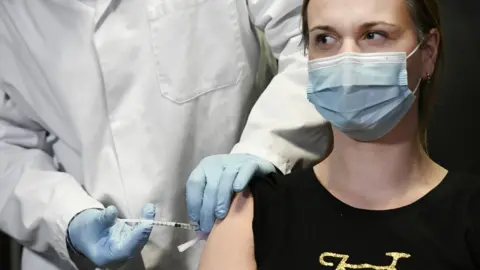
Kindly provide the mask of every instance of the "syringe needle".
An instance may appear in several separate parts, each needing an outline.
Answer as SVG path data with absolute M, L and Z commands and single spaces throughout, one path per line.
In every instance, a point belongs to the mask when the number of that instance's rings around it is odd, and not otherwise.
M 179 228 L 189 230 L 197 230 L 198 226 L 199 225 L 185 223 L 168 221 L 162 221 L 143 219 L 119 219 L 117 220 L 122 222 L 129 223 L 151 223 L 156 226 L 163 226 Z

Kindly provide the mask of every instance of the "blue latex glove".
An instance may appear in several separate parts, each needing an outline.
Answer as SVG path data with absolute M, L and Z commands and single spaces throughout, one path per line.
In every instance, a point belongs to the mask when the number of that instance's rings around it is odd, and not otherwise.
M 209 232 L 212 228 L 216 218 L 223 219 L 228 212 L 230 205 L 233 191 L 238 192 L 242 191 L 247 185 L 254 175 L 265 175 L 276 171 L 276 168 L 269 162 L 255 156 L 246 154 L 228 154 L 224 155 L 215 155 L 203 159 L 193 171 L 190 176 L 187 183 L 187 204 L 189 216 L 192 220 L 199 223 L 201 232 Z
M 141 251 L 147 242 L 153 227 L 153 224 L 140 223 L 134 226 L 128 225 L 125 223 L 116 221 L 118 213 L 117 209 L 112 205 L 103 210 L 93 209 L 85 210 L 76 216 L 70 223 L 68 229 L 70 241 L 74 249 L 82 254 L 92 261 L 97 266 L 104 266 L 121 263 L 139 255 Z M 155 206 L 152 204 L 147 204 L 143 209 L 141 218 L 154 220 L 155 216 Z

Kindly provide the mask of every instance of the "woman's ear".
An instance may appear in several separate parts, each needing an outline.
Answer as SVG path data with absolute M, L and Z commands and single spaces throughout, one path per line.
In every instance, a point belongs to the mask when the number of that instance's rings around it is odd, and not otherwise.
M 439 30 L 434 28 L 430 30 L 429 34 L 427 35 L 427 39 L 424 43 L 423 48 L 422 58 L 423 56 L 424 69 L 423 73 L 425 77 L 428 74 L 433 74 L 438 54 L 441 36 L 440 35 Z

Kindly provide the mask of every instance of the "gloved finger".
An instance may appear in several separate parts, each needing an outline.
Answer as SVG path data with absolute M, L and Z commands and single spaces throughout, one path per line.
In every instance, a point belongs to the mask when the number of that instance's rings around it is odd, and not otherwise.
M 233 184 L 233 189 L 235 192 L 239 192 L 243 191 L 250 181 L 255 175 L 258 170 L 259 172 L 259 165 L 254 162 L 246 162 L 240 169 L 237 175 Z
M 230 205 L 233 192 L 233 184 L 238 173 L 238 169 L 227 168 L 223 172 L 221 176 L 218 188 L 217 195 L 217 202 L 215 210 L 215 214 L 217 218 L 221 219 L 225 218 L 228 211 Z
M 132 230 L 126 238 L 122 249 L 122 253 L 124 257 L 131 257 L 138 254 L 141 251 L 148 241 L 148 240 L 153 229 L 153 223 L 141 223 Z
M 140 216 L 138 217 L 139 219 L 150 220 L 154 221 L 155 220 L 156 212 L 156 206 L 151 203 L 147 203 L 142 209 Z M 129 229 L 132 231 L 136 229 L 141 223 L 137 223 Z M 143 222 L 146 224 L 150 224 L 151 223 Z M 152 223 L 152 228 L 153 226 L 153 221 Z
M 190 219 L 195 222 L 198 222 L 200 218 L 201 207 L 203 202 L 203 197 L 205 189 L 207 182 L 206 176 L 201 163 L 192 171 L 187 181 L 186 191 L 186 195 L 188 214 Z
M 220 179 L 223 173 L 223 167 L 218 167 L 213 170 L 209 170 L 206 175 L 208 179 L 203 196 L 203 199 L 200 212 L 200 220 L 199 224 L 200 226 L 200 230 L 206 232 L 210 231 L 215 221 L 215 210 L 217 202 L 218 187 L 219 185 Z
M 108 228 L 114 225 L 116 221 L 118 215 L 118 211 L 115 206 L 108 206 L 107 208 L 102 211 L 98 217 L 98 223 L 102 229 Z
M 137 225 L 133 231 L 133 239 L 137 242 L 136 249 L 138 251 L 140 251 L 147 242 L 153 229 L 153 222 L 152 223 L 148 223 L 143 223 L 137 224 Z M 156 212 L 156 208 L 154 204 L 150 203 L 148 203 L 143 207 L 141 215 L 141 219 L 151 220 L 154 221 L 155 220 Z
M 142 210 L 141 217 L 142 219 L 155 220 L 156 210 L 156 208 L 154 204 L 150 203 L 147 203 Z

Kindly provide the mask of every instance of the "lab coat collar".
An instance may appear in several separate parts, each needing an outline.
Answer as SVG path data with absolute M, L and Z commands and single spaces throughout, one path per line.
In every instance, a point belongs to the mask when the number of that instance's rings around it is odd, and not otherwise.
M 94 22 L 95 30 L 96 31 L 100 28 L 103 23 L 108 15 L 113 11 L 119 3 L 119 0 L 98 0 L 96 5 Z
M 100 27 L 110 12 L 114 10 L 119 1 L 117 0 L 78 0 L 78 1 L 91 8 L 95 10 L 94 23 L 94 27 L 95 31 Z

